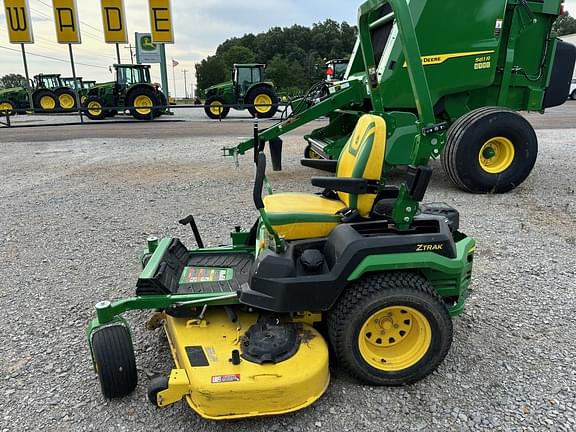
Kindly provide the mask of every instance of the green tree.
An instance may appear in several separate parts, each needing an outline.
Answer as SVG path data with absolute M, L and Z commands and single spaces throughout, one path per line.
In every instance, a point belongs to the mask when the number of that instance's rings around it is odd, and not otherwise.
M 229 79 L 224 61 L 219 56 L 209 56 L 208 58 L 201 61 L 196 68 L 196 73 L 198 88 L 203 90 L 213 85 L 220 83 Z
M 303 67 L 298 62 L 294 61 L 291 62 L 277 54 L 269 63 L 266 71 L 267 79 L 272 80 L 279 91 L 288 91 L 296 88 L 301 90 L 306 83 L 305 73 Z
M 0 88 L 4 88 L 25 87 L 26 85 L 26 78 L 19 74 L 8 74 L 0 78 Z
M 250 49 L 246 47 L 239 45 L 235 45 L 230 48 L 222 57 L 225 65 L 228 69 L 232 69 L 234 64 L 238 64 L 255 63 L 256 59 L 256 54 Z
M 576 19 L 570 16 L 568 12 L 565 12 L 564 15 L 558 17 L 553 26 L 552 31 L 553 36 L 557 37 L 576 33 Z

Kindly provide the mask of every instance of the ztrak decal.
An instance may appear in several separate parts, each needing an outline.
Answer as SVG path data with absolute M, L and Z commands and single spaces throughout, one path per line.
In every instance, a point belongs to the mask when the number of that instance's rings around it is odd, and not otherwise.
M 418 244 L 416 248 L 416 252 L 431 252 L 440 251 L 444 250 L 444 245 L 442 244 L 437 244 L 433 245 L 427 244 L 429 245 L 423 244 Z

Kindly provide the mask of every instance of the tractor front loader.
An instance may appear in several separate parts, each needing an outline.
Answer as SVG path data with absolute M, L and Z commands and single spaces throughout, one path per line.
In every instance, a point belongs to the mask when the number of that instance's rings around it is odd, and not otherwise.
M 433 156 L 441 159 L 444 168 L 453 182 L 460 188 L 473 193 L 500 193 L 512 190 L 525 180 L 534 166 L 538 151 L 537 137 L 532 127 L 517 111 L 536 111 L 544 113 L 545 109 L 563 104 L 568 93 L 576 56 L 576 48 L 551 36 L 552 25 L 561 12 L 562 0 L 482 0 L 466 3 L 456 0 L 435 1 L 427 0 L 409 2 L 410 15 L 399 14 L 398 4 L 404 0 L 372 0 L 365 3 L 357 41 L 345 79 L 329 86 L 329 94 L 319 98 L 317 90 L 311 91 L 309 96 L 292 102 L 292 114 L 260 134 L 259 141 L 269 141 L 323 116 L 328 116 L 329 124 L 306 135 L 307 146 L 305 152 L 307 159 L 337 159 L 360 117 L 369 112 L 383 117 L 388 126 L 387 160 L 390 167 L 406 165 L 420 146 L 413 138 L 415 133 L 440 130 L 448 133 L 435 145 Z M 411 92 L 409 57 L 414 55 L 402 42 L 406 28 L 414 29 L 421 51 L 420 58 L 429 87 L 432 108 L 429 123 L 418 116 L 418 109 L 423 103 L 421 94 Z M 248 140 L 233 148 L 225 149 L 225 155 L 236 157 L 252 148 L 255 140 Z M 308 160 L 305 165 L 318 168 L 322 166 L 314 160 Z

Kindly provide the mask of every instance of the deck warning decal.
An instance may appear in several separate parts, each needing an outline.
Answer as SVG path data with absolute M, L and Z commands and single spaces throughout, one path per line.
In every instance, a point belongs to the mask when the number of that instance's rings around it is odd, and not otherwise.
M 211 379 L 211 383 L 214 384 L 222 383 L 239 382 L 240 380 L 240 374 L 232 374 L 228 375 L 222 375 L 212 376 Z
M 180 280 L 180 284 L 206 283 L 209 282 L 219 282 L 231 279 L 231 269 L 203 267 L 186 267 Z

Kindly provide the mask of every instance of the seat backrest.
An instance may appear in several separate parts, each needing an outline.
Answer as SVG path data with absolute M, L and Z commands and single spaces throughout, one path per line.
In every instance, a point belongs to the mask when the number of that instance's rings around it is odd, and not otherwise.
M 342 151 L 338 162 L 337 177 L 342 178 L 361 178 L 367 180 L 380 180 L 382 174 L 386 145 L 386 124 L 383 118 L 379 116 L 366 114 L 360 118 L 350 138 Z M 367 194 L 357 195 L 338 192 L 339 198 L 345 203 L 348 208 L 358 210 L 362 217 L 368 217 L 376 198 L 376 194 Z

